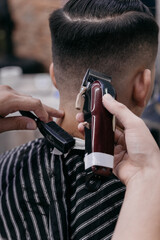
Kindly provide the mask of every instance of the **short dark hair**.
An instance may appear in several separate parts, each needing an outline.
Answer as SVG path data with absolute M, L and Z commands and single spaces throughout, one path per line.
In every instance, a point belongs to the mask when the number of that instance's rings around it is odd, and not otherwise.
M 131 59 L 133 65 L 136 58 L 142 58 L 146 65 L 146 67 L 150 67 L 149 65 L 155 58 L 157 53 L 158 39 L 158 26 L 147 6 L 146 6 L 139 0 L 69 0 L 63 8 L 52 13 L 49 20 L 52 40 L 52 47 L 53 57 L 55 65 L 60 67 L 61 71 L 73 73 L 80 73 L 84 74 L 87 68 L 92 68 L 110 75 L 112 75 L 122 70 Z

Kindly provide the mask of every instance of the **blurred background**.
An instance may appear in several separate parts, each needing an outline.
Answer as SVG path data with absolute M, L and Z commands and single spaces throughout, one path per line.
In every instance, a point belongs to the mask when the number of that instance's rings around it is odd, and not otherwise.
M 61 6 L 62 2 L 59 0 L 44 0 L 46 1 L 30 0 L 27 1 L 23 0 L 0 0 L 0 67 L 7 65 L 12 65 L 16 64 L 21 66 L 25 73 L 48 72 L 48 67 L 51 61 L 51 50 L 50 35 L 48 26 L 48 22 L 49 14 L 55 9 Z
M 43 1 L 33 0 L 0 0 L 0 84 L 7 84 L 19 91 L 40 98 L 45 103 L 53 107 L 58 108 L 59 102 L 59 96 L 57 91 L 52 84 L 48 72 L 49 66 L 52 60 L 50 34 L 48 24 L 48 18 L 52 11 L 64 5 L 67 0 L 47 0 Z M 143 115 L 143 117 L 150 128 L 158 144 L 160 144 L 160 70 L 159 66 L 160 62 L 160 53 L 157 58 L 156 81 L 153 95 L 151 100 Z M 1 152 L 26 142 L 40 136 L 39 131 L 13 131 L 1 134 L 0 135 L 0 152 Z M 143 0 L 144 3 L 149 6 L 156 19 L 160 23 L 160 0 Z

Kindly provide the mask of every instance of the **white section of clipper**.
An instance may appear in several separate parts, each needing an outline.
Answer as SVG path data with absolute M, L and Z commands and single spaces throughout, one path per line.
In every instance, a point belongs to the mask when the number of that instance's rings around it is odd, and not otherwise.
M 110 168 L 113 168 L 114 158 L 113 156 L 105 153 L 97 152 L 92 152 L 94 153 L 86 154 L 84 160 L 85 166 L 85 170 L 93 166 L 98 166 Z

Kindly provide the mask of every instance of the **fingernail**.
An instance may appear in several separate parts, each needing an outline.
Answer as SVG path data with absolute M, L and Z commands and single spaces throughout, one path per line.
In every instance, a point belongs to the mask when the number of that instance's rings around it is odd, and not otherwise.
M 106 94 L 102 97 L 107 101 L 113 101 L 114 99 L 110 94 Z
M 27 129 L 30 130 L 35 130 L 37 127 L 36 123 L 32 122 L 28 122 L 26 126 Z
M 63 110 L 59 110 L 60 114 L 64 114 L 64 111 Z

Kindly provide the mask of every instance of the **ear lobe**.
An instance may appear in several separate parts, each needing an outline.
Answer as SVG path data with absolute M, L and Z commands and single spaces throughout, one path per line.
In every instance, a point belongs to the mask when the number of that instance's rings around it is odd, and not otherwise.
M 149 69 L 145 69 L 143 72 L 139 72 L 134 80 L 133 90 L 133 94 L 132 97 L 137 106 L 142 107 L 142 108 L 145 107 L 149 97 L 151 89 L 151 71 Z
M 50 76 L 55 87 L 58 89 L 57 86 L 57 84 L 54 73 L 54 64 L 52 63 L 51 62 L 49 70 Z

